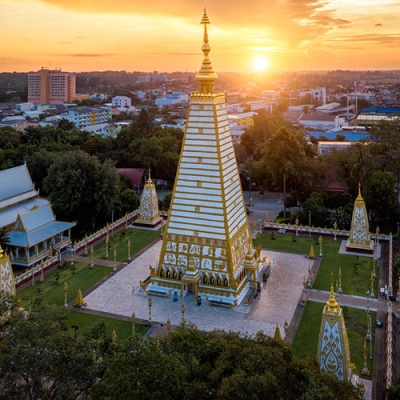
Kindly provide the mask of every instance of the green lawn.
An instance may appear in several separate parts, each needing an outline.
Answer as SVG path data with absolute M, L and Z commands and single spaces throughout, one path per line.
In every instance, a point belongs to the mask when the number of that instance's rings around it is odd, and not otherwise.
M 316 357 L 317 351 L 319 333 L 323 308 L 325 304 L 309 301 L 306 306 L 293 343 L 293 354 L 296 356 L 307 356 Z M 364 364 L 363 349 L 364 339 L 367 332 L 367 316 L 364 310 L 346 307 L 342 307 L 344 317 L 347 329 L 350 347 L 351 360 L 356 366 L 354 373 L 360 375 Z M 367 342 L 367 365 L 371 375 L 366 379 L 371 379 L 373 368 L 373 361 L 369 360 L 369 342 Z M 372 351 L 373 351 L 375 342 L 374 340 L 375 336 L 374 334 L 376 317 L 376 313 L 371 313 L 373 338 Z
M 68 328 L 73 335 L 75 330 L 72 326 L 78 326 L 77 334 L 83 334 L 90 327 L 95 323 L 99 321 L 105 321 L 106 333 L 107 335 L 111 335 L 114 329 L 115 329 L 117 336 L 117 341 L 122 341 L 126 339 L 132 335 L 132 322 L 104 317 L 92 314 L 76 311 L 70 310 L 68 317 Z M 135 324 L 135 333 L 141 336 L 147 331 L 149 327 L 147 325 Z
M 331 238 L 324 237 L 322 244 L 322 253 L 323 255 L 317 276 L 313 285 L 315 289 L 330 290 L 330 277 L 333 272 L 335 286 L 338 279 L 339 266 L 341 268 L 342 278 L 341 280 L 343 292 L 349 294 L 361 296 L 365 296 L 366 292 L 370 290 L 371 286 L 370 278 L 372 269 L 372 257 L 358 256 L 358 263 L 355 267 L 356 261 L 356 256 L 343 254 L 339 254 L 340 241 L 335 241 Z M 308 255 L 312 244 L 314 248 L 315 255 L 319 256 L 320 249 L 315 237 L 311 238 L 305 235 L 299 236 L 293 241 L 293 234 L 280 234 L 275 232 L 272 240 L 270 232 L 263 231 L 254 241 L 254 247 L 260 245 L 266 249 L 298 253 Z M 378 280 L 374 280 L 374 295 L 378 296 Z M 378 267 L 375 272 L 379 274 Z
M 119 262 L 123 262 L 127 260 L 128 256 L 128 242 L 130 239 L 130 253 L 131 257 L 140 251 L 160 236 L 160 229 L 156 230 L 149 230 L 129 228 L 128 229 L 124 229 L 113 235 L 114 236 L 109 235 L 109 247 L 108 260 L 114 261 L 114 250 L 116 250 L 116 260 Z M 105 259 L 106 251 L 105 238 L 102 242 L 97 244 L 94 248 L 93 254 L 95 259 Z M 88 251 L 88 257 L 90 260 L 90 245 Z
M 17 292 L 17 296 L 20 300 L 22 308 L 29 309 L 31 304 L 37 298 L 41 296 L 46 303 L 63 306 L 65 297 L 64 284 L 66 281 L 68 286 L 67 295 L 67 302 L 69 303 L 75 299 L 79 289 L 84 292 L 108 275 L 113 273 L 111 267 L 95 266 L 93 269 L 89 268 L 91 262 L 89 254 L 88 263 L 81 263 L 75 262 L 75 267 L 73 270 L 70 263 L 65 263 L 54 271 L 45 276 L 44 282 L 40 282 L 37 276 L 35 280 L 35 284 Z M 117 261 L 120 262 L 126 261 L 128 254 L 128 240 L 131 241 L 130 255 L 133 256 L 161 235 L 159 230 L 154 231 L 138 229 L 127 229 L 116 233 L 110 239 L 109 259 L 113 261 L 113 253 L 115 248 L 117 251 Z M 95 322 L 99 320 L 104 320 L 106 324 L 107 333 L 111 334 L 114 328 L 116 330 L 118 339 L 123 340 L 129 336 L 132 332 L 132 326 L 131 322 L 123 321 L 75 311 L 71 311 L 69 317 L 69 326 L 74 325 L 79 327 L 78 334 L 88 328 Z M 105 258 L 105 244 L 104 241 L 94 248 L 94 258 Z M 136 324 L 136 331 L 140 336 L 149 328 L 145 325 Z
M 40 294 L 46 303 L 60 305 L 64 304 L 64 284 L 66 281 L 68 286 L 67 297 L 67 301 L 69 302 L 76 298 L 77 293 L 79 289 L 83 292 L 90 288 L 100 280 L 112 272 L 112 268 L 108 267 L 95 266 L 93 269 L 89 268 L 89 264 L 79 263 L 75 263 L 75 270 L 74 272 L 69 264 L 65 262 L 66 267 L 57 268 L 56 270 L 45 276 L 45 280 L 42 284 L 37 277 L 34 286 L 30 286 L 18 292 L 17 296 L 21 301 L 21 306 L 25 308 L 29 307 L 30 301 L 35 299 Z

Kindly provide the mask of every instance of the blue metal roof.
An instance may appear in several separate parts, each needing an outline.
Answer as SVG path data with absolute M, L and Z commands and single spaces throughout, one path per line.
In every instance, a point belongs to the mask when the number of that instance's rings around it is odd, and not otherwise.
M 4 209 L 0 211 L 0 229 L 13 223 L 17 221 L 18 214 L 24 214 L 30 211 L 35 207 L 43 207 L 49 203 L 47 199 L 41 198 L 35 198 L 26 201 Z
M 5 170 L 0 171 L 0 202 L 6 199 L 28 192 L 35 190 L 35 189 L 28 170 L 26 164 Z
M 40 243 L 50 238 L 71 228 L 76 225 L 73 223 L 53 221 L 46 225 L 38 228 L 30 232 L 20 232 L 14 231 L 9 233 L 9 244 L 13 246 L 28 248 Z
M 27 213 L 20 216 L 25 230 L 28 232 L 38 228 L 47 224 L 55 220 L 55 218 L 51 208 L 49 204 L 46 204 L 45 206 L 35 209 Z
M 363 108 L 362 110 L 362 114 L 395 114 L 400 113 L 400 108 L 398 107 L 382 107 L 374 106 L 370 106 L 366 108 Z
M 353 142 L 357 142 L 361 140 L 367 140 L 371 139 L 369 134 L 356 133 L 342 132 L 344 131 L 334 132 L 328 131 L 324 132 L 318 131 L 307 131 L 307 134 L 314 137 L 318 139 L 322 136 L 326 137 L 329 140 L 336 140 L 336 136 L 339 134 L 344 136 L 345 137 L 345 141 Z

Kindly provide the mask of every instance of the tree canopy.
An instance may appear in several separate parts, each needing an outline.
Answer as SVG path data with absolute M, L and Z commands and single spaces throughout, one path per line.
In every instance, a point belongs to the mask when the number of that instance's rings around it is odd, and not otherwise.
M 115 206 L 119 200 L 120 182 L 120 177 L 114 166 L 113 162 L 108 160 L 101 164 L 97 158 L 79 150 L 80 151 L 68 152 L 57 158 L 49 169 L 48 174 L 44 182 L 44 186 L 49 194 L 49 198 L 53 206 L 54 211 L 59 219 L 64 220 L 77 220 L 81 223 L 77 228 L 81 231 L 92 231 L 94 228 L 105 224 Z
M 163 337 L 151 338 L 132 336 L 125 341 L 119 342 L 106 335 L 101 322 L 77 336 L 67 326 L 67 308 L 49 306 L 38 300 L 33 306 L 32 311 L 24 316 L 14 304 L 7 303 L 7 310 L 11 309 L 13 314 L 8 323 L 7 329 L 0 337 L 0 399 L 123 399 L 205 399 L 307 399 L 361 399 L 360 390 L 349 383 L 340 381 L 334 376 L 321 372 L 316 360 L 306 358 L 294 359 L 289 345 L 260 333 L 254 337 L 223 331 L 202 332 L 192 326 L 185 324 Z

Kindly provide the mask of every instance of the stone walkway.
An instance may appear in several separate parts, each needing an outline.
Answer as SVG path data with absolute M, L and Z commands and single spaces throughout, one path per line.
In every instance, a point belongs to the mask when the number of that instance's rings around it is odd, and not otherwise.
M 303 278 L 307 271 L 309 260 L 302 255 L 296 255 L 263 250 L 262 257 L 266 257 L 266 263 L 271 262 L 271 271 L 268 282 L 259 295 L 251 305 L 240 305 L 232 309 L 228 309 L 210 306 L 203 301 L 201 306 L 197 306 L 193 296 L 188 295 L 182 300 L 174 302 L 172 296 L 168 298 L 163 298 L 152 296 L 151 319 L 152 323 L 165 324 L 169 318 L 172 325 L 179 325 L 182 320 L 181 305 L 185 304 L 185 320 L 189 321 L 202 330 L 209 331 L 216 329 L 222 329 L 228 331 L 235 331 L 255 335 L 258 331 L 262 331 L 266 334 L 273 336 L 277 323 L 281 329 L 282 336 L 284 336 L 283 326 L 286 321 L 291 321 L 303 291 Z M 140 281 L 144 281 L 149 275 L 149 265 L 156 265 L 161 247 L 161 241 L 159 241 L 86 296 L 87 309 L 126 317 L 130 317 L 133 311 L 137 318 L 144 321 L 149 321 L 149 308 L 148 303 L 149 297 L 140 286 Z

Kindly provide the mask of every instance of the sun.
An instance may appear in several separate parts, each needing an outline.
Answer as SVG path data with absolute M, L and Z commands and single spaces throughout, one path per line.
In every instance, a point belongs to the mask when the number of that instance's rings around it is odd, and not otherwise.
M 253 66 L 256 71 L 260 71 L 260 72 L 268 68 L 268 61 L 267 57 L 263 56 L 259 56 L 255 58 L 253 62 Z

